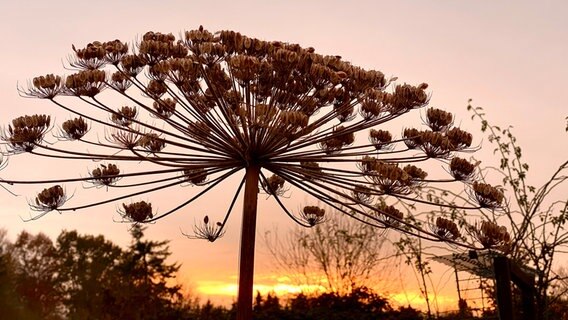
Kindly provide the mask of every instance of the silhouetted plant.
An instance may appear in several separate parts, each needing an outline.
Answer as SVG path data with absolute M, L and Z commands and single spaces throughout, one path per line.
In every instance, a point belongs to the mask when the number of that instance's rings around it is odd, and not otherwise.
M 315 319 L 343 320 L 352 319 L 362 319 L 360 320 L 383 318 L 387 319 L 395 313 L 387 300 L 366 287 L 359 287 L 353 289 L 349 294 L 325 293 L 315 296 L 305 296 L 301 294 L 293 298 L 289 304 L 290 312 L 293 316 L 289 319 L 304 319 L 308 320 Z
M 41 233 L 33 235 L 23 230 L 18 236 L 16 240 L 10 247 L 10 255 L 13 260 L 15 292 L 19 303 L 23 306 L 30 317 L 40 319 L 62 319 L 62 313 L 64 298 L 62 284 L 58 281 L 57 276 L 59 273 L 56 249 L 52 241 L 45 234 Z
M 126 253 L 118 246 L 102 236 L 82 235 L 75 231 L 62 231 L 56 239 L 56 254 L 57 264 L 56 281 L 62 287 L 65 309 L 64 317 L 68 319 L 93 319 L 118 318 L 121 312 L 127 309 L 127 305 L 123 299 L 135 287 L 131 285 L 126 287 L 121 284 L 126 282 L 130 284 L 130 275 L 120 271 L 118 267 L 121 263 L 122 257 Z
M 28 261 L 32 259 L 22 259 L 19 254 L 24 253 L 28 256 L 35 256 L 36 246 L 29 246 L 25 245 L 20 241 L 21 248 L 16 249 L 7 237 L 7 231 L 4 229 L 0 229 L 0 310 L 2 310 L 2 317 L 9 319 L 23 319 L 38 320 L 47 317 L 55 318 L 59 300 L 58 302 L 59 295 L 53 291 L 46 292 L 46 286 L 37 286 L 38 283 L 44 281 L 32 281 L 31 278 L 37 274 L 34 269 L 29 275 L 25 270 L 20 263 L 24 260 Z M 33 293 L 34 288 L 37 294 L 30 295 L 29 293 Z M 49 260 L 45 263 L 49 266 Z M 23 233 L 20 235 L 29 236 Z M 50 282 L 50 277 L 46 282 Z M 31 248 L 30 252 L 26 251 Z
M 481 131 L 488 134 L 488 139 L 495 147 L 493 151 L 498 155 L 499 165 L 486 167 L 483 171 L 495 172 L 497 177 L 501 177 L 503 185 L 508 189 L 511 200 L 503 206 L 502 213 L 496 220 L 505 226 L 497 226 L 495 222 L 487 221 L 482 222 L 480 231 L 477 236 L 481 243 L 490 247 L 500 246 L 505 253 L 518 265 L 533 268 L 535 281 L 537 319 L 552 319 L 558 316 L 553 312 L 555 301 L 563 299 L 561 293 L 554 290 L 557 285 L 561 285 L 567 278 L 554 272 L 555 262 L 568 248 L 568 235 L 565 230 L 568 219 L 568 197 L 564 194 L 568 180 L 568 159 L 564 160 L 543 183 L 539 188 L 530 184 L 529 164 L 524 162 L 522 149 L 511 127 L 503 128 L 492 124 L 488 121 L 482 108 L 468 105 L 468 109 L 481 124 Z M 488 234 L 490 239 L 485 239 Z
M 182 300 L 181 285 L 175 283 L 175 278 L 180 267 L 178 263 L 168 263 L 167 259 L 171 254 L 168 245 L 168 241 L 154 241 L 144 239 L 144 228 L 136 224 L 131 230 L 132 242 L 121 258 L 119 270 L 123 275 L 120 283 L 123 294 L 117 296 L 117 304 L 121 306 L 121 314 L 116 318 L 129 319 L 178 319 L 180 304 Z
M 259 184 L 295 223 L 308 227 L 322 221 L 322 212 L 309 205 L 298 213 L 293 213 L 281 198 L 285 190 L 304 192 L 318 201 L 360 221 L 379 228 L 393 229 L 430 240 L 450 242 L 471 248 L 476 247 L 472 239 L 456 238 L 452 232 L 433 232 L 424 224 L 411 223 L 392 205 L 402 202 L 429 204 L 433 202 L 415 197 L 416 190 L 431 184 L 446 184 L 456 180 L 472 183 L 470 168 L 463 162 L 450 162 L 458 152 L 471 151 L 472 135 L 454 126 L 451 113 L 436 109 L 425 111 L 426 130 L 406 128 L 398 139 L 378 127 L 412 110 L 425 107 L 429 99 L 426 85 L 395 84 L 381 72 L 357 67 L 337 56 L 317 54 L 314 49 L 277 41 L 263 41 L 231 31 L 210 32 L 201 28 L 183 33 L 179 41 L 171 34 L 148 32 L 131 46 L 121 41 L 93 42 L 80 49 L 74 47 L 68 65 L 78 72 L 64 77 L 51 74 L 34 78 L 20 94 L 47 100 L 76 116 L 57 127 L 55 139 L 73 141 L 91 149 L 85 152 L 71 143 L 49 144 L 47 134 L 54 126 L 49 115 L 18 116 L 1 134 L 6 154 L 30 153 L 42 157 L 105 162 L 105 166 L 92 169 L 87 176 L 38 181 L 2 180 L 7 184 L 36 183 L 57 185 L 41 191 L 31 204 L 38 217 L 50 211 L 66 212 L 111 203 L 181 185 L 203 186 L 203 190 L 162 212 L 155 212 L 149 202 L 141 201 L 122 205 L 120 213 L 125 222 L 151 223 L 185 207 L 236 173 L 246 171 L 235 190 L 226 215 L 213 227 L 206 222 L 195 229 L 195 237 L 213 241 L 222 234 L 239 193 L 244 189 L 244 197 L 239 286 L 239 319 L 249 319 L 251 310 L 256 216 Z M 65 205 L 69 197 L 62 183 L 87 182 L 110 189 L 133 190 L 104 200 L 84 198 L 85 205 Z M 487 185 L 474 185 L 467 209 L 485 208 L 492 209 L 501 206 L 500 190 Z M 453 179 L 433 179 L 412 163 L 422 163 L 429 159 L 438 159 L 450 166 Z M 105 132 L 105 140 L 89 138 L 89 131 Z M 368 143 L 355 134 L 370 134 Z M 131 167 L 126 164 L 140 162 L 146 165 Z
M 325 223 L 319 224 L 309 230 L 297 228 L 284 235 L 279 235 L 277 230 L 266 232 L 264 238 L 265 244 L 272 257 L 271 262 L 276 269 L 278 274 L 290 278 L 294 284 L 304 288 L 311 293 L 324 292 L 346 295 L 363 285 L 372 286 L 379 284 L 383 288 L 390 283 L 389 279 L 393 270 L 394 250 L 389 251 L 387 239 L 379 234 L 374 227 L 359 222 L 344 216 L 336 212 L 327 213 Z

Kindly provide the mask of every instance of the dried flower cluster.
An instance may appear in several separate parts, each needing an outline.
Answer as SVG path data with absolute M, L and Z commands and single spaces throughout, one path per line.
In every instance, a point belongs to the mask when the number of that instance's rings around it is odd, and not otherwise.
M 505 227 L 497 225 L 496 223 L 489 221 L 484 221 L 473 231 L 474 235 L 483 246 L 485 248 L 494 248 L 506 251 L 507 246 L 510 241 L 510 237 L 508 232 Z
M 458 157 L 454 157 L 450 163 L 450 172 L 453 177 L 457 180 L 462 181 L 472 181 L 475 177 L 475 166 L 466 160 Z
M 13 119 L 12 124 L 8 126 L 7 130 L 4 130 L 0 138 L 7 143 L 8 150 L 7 154 L 12 154 L 24 152 L 30 152 L 35 148 L 37 144 L 42 142 L 46 133 L 50 128 L 51 119 L 50 116 L 44 115 L 36 115 L 28 116 L 26 115 Z
M 222 223 L 218 222 L 214 224 L 211 224 L 208 216 L 206 215 L 203 220 L 202 224 L 196 224 L 193 229 L 194 233 L 193 235 L 184 234 L 189 238 L 194 239 L 204 239 L 210 242 L 213 242 L 224 235 L 226 229 L 222 229 Z
M 305 222 L 306 221 L 310 226 L 314 226 L 317 224 L 322 222 L 324 218 L 325 214 L 325 209 L 321 208 L 317 206 L 305 206 L 301 212 L 301 216 Z
M 481 207 L 486 208 L 499 208 L 504 200 L 504 196 L 503 191 L 497 188 L 485 183 L 477 182 L 473 182 L 473 191 L 478 202 Z
M 441 217 L 437 217 L 435 223 L 433 227 L 433 231 L 439 236 L 444 239 L 457 240 L 461 235 L 457 226 L 455 222 Z
M 285 181 L 284 179 L 276 175 L 272 175 L 266 181 L 261 181 L 261 185 L 263 190 L 268 194 L 271 195 L 275 195 L 282 196 L 287 191 L 284 187 Z
M 141 202 L 137 202 L 129 204 L 122 204 L 123 209 L 118 211 L 124 218 L 136 223 L 144 222 L 153 217 L 152 208 L 151 204 L 144 201 L 139 201 Z
M 119 173 L 120 175 L 120 171 L 117 166 L 118 165 L 112 164 L 107 165 L 101 164 L 99 168 L 92 170 L 91 175 L 93 179 L 90 181 L 97 186 L 109 186 L 115 184 L 120 178 Z
M 46 212 L 56 210 L 64 204 L 67 200 L 67 196 L 63 188 L 59 184 L 54 186 L 43 190 L 35 197 L 35 202 L 29 204 L 33 210 L 41 212 Z
M 404 216 L 402 212 L 393 206 L 392 205 L 388 205 L 382 201 L 381 201 L 376 204 L 375 212 L 378 218 L 381 222 L 387 226 L 392 227 L 396 227 L 400 225 L 400 221 L 402 220 Z
M 71 141 L 80 139 L 89 131 L 89 127 L 86 121 L 81 117 L 65 121 L 62 125 L 60 131 L 58 135 L 62 140 L 69 140 Z

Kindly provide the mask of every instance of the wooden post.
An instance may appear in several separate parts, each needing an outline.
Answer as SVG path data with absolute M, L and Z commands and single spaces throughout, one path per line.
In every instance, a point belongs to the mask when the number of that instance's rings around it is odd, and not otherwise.
M 534 278 L 518 267 L 518 265 L 511 261 L 506 257 L 501 256 L 494 258 L 494 267 L 497 291 L 497 299 L 500 319 L 514 319 L 511 286 L 511 281 L 516 284 L 521 291 L 523 319 L 528 320 L 536 319 L 535 304 L 535 299 Z
M 496 284 L 497 293 L 497 297 L 499 317 L 502 320 L 514 320 L 513 307 L 512 301 L 511 278 L 510 268 L 508 259 L 505 257 L 499 256 L 494 258 L 494 268 Z
M 257 166 L 252 166 L 246 168 L 245 185 L 245 191 L 243 203 L 243 211 L 240 248 L 239 271 L 239 283 L 237 303 L 237 320 L 252 320 L 253 284 L 256 224 L 259 174 L 261 169 Z
M 518 286 L 521 291 L 522 299 L 523 319 L 531 320 L 536 318 L 535 300 L 535 296 L 534 277 L 529 274 L 518 267 L 518 265 L 512 262 L 510 264 L 511 278 L 514 283 Z

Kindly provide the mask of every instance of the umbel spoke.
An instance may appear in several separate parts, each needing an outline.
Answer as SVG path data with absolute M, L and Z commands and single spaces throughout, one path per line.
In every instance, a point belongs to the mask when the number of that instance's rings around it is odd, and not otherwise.
M 222 236 L 240 190 L 244 189 L 237 320 L 251 319 L 257 203 L 259 190 L 266 192 L 293 221 L 307 228 L 325 221 L 325 208 L 307 203 L 298 213 L 284 194 L 305 195 L 363 223 L 375 226 L 379 235 L 386 229 L 470 249 L 483 248 L 506 250 L 510 239 L 507 231 L 492 221 L 480 222 L 464 231 L 448 215 L 426 220 L 405 209 L 416 203 L 434 208 L 451 207 L 451 203 L 439 203 L 423 194 L 427 188 L 465 188 L 471 206 L 455 208 L 466 210 L 499 210 L 504 198 L 501 189 L 477 181 L 476 166 L 457 155 L 474 151 L 471 135 L 455 126 L 452 113 L 428 107 L 428 84 L 397 84 L 379 71 L 357 67 L 337 56 L 317 54 L 314 49 L 289 43 L 260 40 L 231 31 L 209 32 L 201 27 L 187 32 L 178 40 L 171 34 L 148 32 L 132 44 L 116 40 L 105 42 L 95 41 L 75 51 L 68 65 L 77 72 L 65 77 L 50 74 L 33 78 L 27 88 L 18 88 L 21 96 L 45 99 L 76 117 L 55 126 L 46 114 L 27 115 L 13 119 L 0 133 L 3 155 L 13 157 L 26 153 L 42 161 L 78 162 L 96 165 L 85 175 L 49 178 L 35 181 L 25 177 L 2 177 L 0 181 L 6 189 L 18 184 L 47 184 L 29 203 L 39 218 L 51 211 L 62 212 L 122 201 L 191 185 L 195 192 L 163 213 L 155 213 L 150 202 L 132 200 L 117 207 L 123 221 L 138 224 L 155 222 L 186 207 L 244 168 L 245 175 L 232 197 L 228 211 L 222 221 L 212 225 L 208 216 L 193 229 L 197 233 L 188 237 L 213 241 Z M 427 108 L 416 121 L 424 123 L 423 128 L 403 128 L 401 137 L 395 137 L 383 127 L 385 123 L 421 108 Z M 92 199 L 78 191 L 74 196 L 81 204 L 65 205 L 69 198 L 66 186 L 80 183 L 85 187 L 105 187 L 109 195 L 104 199 Z M 426 170 L 430 162 L 443 165 L 448 173 L 445 177 L 431 177 Z M 54 129 L 55 141 L 47 134 Z

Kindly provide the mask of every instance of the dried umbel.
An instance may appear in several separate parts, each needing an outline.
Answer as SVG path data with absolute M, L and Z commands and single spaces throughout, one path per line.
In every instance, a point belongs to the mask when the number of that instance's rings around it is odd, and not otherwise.
M 86 121 L 81 117 L 77 118 L 65 121 L 61 126 L 59 137 L 64 139 L 71 140 L 71 141 L 80 139 L 89 131 L 89 127 Z
M 309 180 L 322 178 L 323 172 L 318 163 L 313 161 L 301 161 L 300 164 L 304 178 Z
M 387 98 L 389 101 L 391 110 L 389 111 L 393 113 L 404 112 L 408 110 L 425 106 L 428 100 L 428 96 L 424 90 L 429 86 L 425 83 L 423 83 L 418 86 L 414 86 L 407 84 L 402 85 L 398 85 L 395 87 L 395 91 L 393 95 Z
M 176 58 L 186 56 L 188 52 L 187 48 L 184 47 L 181 42 L 174 43 L 175 37 L 171 34 L 164 34 L 157 32 L 146 32 L 144 35 L 138 47 L 141 56 L 151 65 L 153 65 L 163 60 L 171 57 Z
M 319 223 L 323 222 L 325 214 L 325 209 L 321 208 L 317 206 L 306 206 L 301 210 L 300 214 L 300 218 L 310 226 L 314 226 Z
M 438 132 L 422 131 L 420 134 L 419 142 L 416 147 L 421 149 L 429 158 L 448 158 L 451 154 L 452 151 L 455 151 L 454 147 L 450 140 L 445 135 Z M 416 141 L 418 142 L 418 138 Z
M 346 105 L 341 104 L 337 106 L 334 106 L 336 110 L 335 111 L 337 114 L 337 119 L 338 119 L 340 123 L 347 122 L 352 120 L 356 117 L 355 108 L 351 105 L 350 104 Z
M 426 113 L 426 123 L 432 131 L 437 132 L 444 132 L 448 130 L 453 124 L 453 117 L 451 113 L 439 109 L 433 108 L 429 108 Z
M 155 99 L 159 99 L 161 96 L 165 94 L 167 90 L 167 86 L 166 85 L 163 81 L 159 80 L 151 80 L 148 84 L 146 88 L 146 92 L 145 93 L 150 97 Z
M 368 156 L 364 156 L 361 160 L 359 164 L 359 168 L 363 174 L 367 175 L 372 173 L 375 169 L 375 167 L 379 161 L 379 160 L 374 157 Z
M 282 133 L 286 135 L 289 139 L 290 138 L 294 137 L 297 132 L 301 129 L 305 128 L 308 124 L 308 116 L 301 112 L 297 111 L 283 111 L 279 113 L 279 118 L 277 124 Z
M 96 186 L 110 186 L 115 184 L 120 178 L 120 171 L 116 164 L 110 164 L 106 165 L 102 163 L 98 168 L 92 170 L 90 174 L 92 178 L 89 182 L 93 183 Z
M 188 123 L 187 128 L 187 133 L 193 138 L 199 140 L 205 140 L 210 138 L 211 130 L 212 129 L 208 126 L 206 122 L 202 121 L 194 121 L 196 122 L 192 122 Z
M 130 80 L 131 75 L 128 73 L 121 71 L 117 71 L 113 73 L 112 72 L 111 78 L 109 82 L 109 87 L 119 92 L 123 93 L 133 84 Z
M 28 94 L 33 97 L 45 99 L 51 99 L 61 93 L 63 88 L 63 82 L 62 77 L 51 74 L 46 75 L 33 78 L 32 82 L 32 86 L 30 86 Z
M 117 39 L 115 40 L 106 42 L 101 45 L 104 47 L 106 53 L 105 58 L 106 61 L 116 66 L 121 60 L 128 52 L 128 44 L 124 43 Z
M 261 186 L 262 188 L 267 194 L 272 195 L 276 195 L 280 196 L 284 194 L 286 190 L 284 187 L 285 180 L 283 178 L 276 175 L 271 175 L 266 181 L 262 180 L 261 181 Z
M 372 193 L 373 193 L 372 189 L 368 187 L 360 185 L 356 185 L 358 186 L 355 186 L 351 193 L 352 197 L 356 200 L 357 203 L 370 204 L 372 203 L 373 199 L 374 198 Z
M 495 209 L 501 207 L 504 197 L 503 191 L 486 183 L 474 182 L 472 186 L 473 187 L 474 197 L 480 207 L 484 208 Z
M 472 135 L 458 128 L 453 128 L 444 132 L 438 131 L 420 131 L 414 128 L 404 129 L 403 136 L 404 142 L 409 149 L 421 149 L 428 158 L 451 158 L 454 152 L 468 151 L 472 141 Z
M 103 70 L 85 70 L 71 75 L 67 76 L 65 83 L 66 93 L 77 96 L 82 96 L 93 97 L 100 93 L 105 86 L 106 74 Z
M 8 126 L 8 129 L 3 132 L 0 138 L 7 143 L 10 153 L 30 152 L 34 149 L 43 141 L 45 134 L 50 128 L 51 119 L 50 116 L 44 115 L 38 115 L 28 116 L 26 115 L 13 119 L 11 125 Z
M 45 76 L 40 76 L 33 79 L 33 86 L 37 89 L 53 90 L 61 86 L 61 78 L 60 76 L 56 76 L 52 74 L 49 74 Z
M 406 128 L 408 129 L 404 129 L 402 137 L 404 140 L 404 142 L 409 149 L 414 149 L 421 145 L 422 141 L 421 136 L 422 136 L 422 132 L 414 128 Z
M 464 150 L 470 147 L 472 142 L 472 135 L 469 133 L 462 130 L 458 128 L 451 128 L 446 134 L 446 135 L 453 147 L 454 151 L 459 151 Z
M 81 49 L 76 49 L 74 45 L 72 47 L 75 53 L 76 57 L 76 61 L 72 61 L 71 66 L 87 69 L 97 69 L 105 65 L 107 63 L 104 59 L 106 52 L 105 48 L 101 42 L 96 41 L 88 44 L 85 48 Z
M 127 75 L 131 77 L 137 76 L 146 65 L 146 60 L 138 55 L 126 55 L 121 58 L 120 63 L 123 69 L 119 72 Z
M 410 194 L 413 190 L 413 188 L 419 185 L 418 179 L 426 174 L 425 172 L 415 167 L 407 167 L 406 170 L 400 168 L 396 163 L 387 163 L 377 160 L 372 162 L 368 159 L 363 162 L 362 167 L 366 170 L 367 177 L 374 187 L 383 194 L 388 194 L 393 195 L 397 194 L 402 195 Z M 409 172 L 416 175 L 415 177 L 411 176 Z
M 374 146 L 377 150 L 387 150 L 391 148 L 392 146 L 391 142 L 392 140 L 392 136 L 389 131 L 371 129 L 369 133 L 369 139 L 370 141 Z
M 107 138 L 108 141 L 115 144 L 120 148 L 128 150 L 132 150 L 136 148 L 139 144 L 139 142 L 143 134 L 136 130 L 137 129 L 128 128 L 123 130 L 117 130 L 109 135 L 111 136 Z
M 510 242 L 510 237 L 505 227 L 497 225 L 496 223 L 489 221 L 483 221 L 480 225 L 476 226 L 473 232 L 475 236 L 485 249 L 493 249 L 506 250 L 507 246 Z
M 138 144 L 143 148 L 150 152 L 155 153 L 157 153 L 161 151 L 166 145 L 166 143 L 164 139 L 160 137 L 160 135 L 156 133 L 148 133 L 146 134 L 145 134 L 139 139 Z
M 475 173 L 475 166 L 466 160 L 461 158 L 455 157 L 450 162 L 450 172 L 453 177 L 457 180 L 462 181 L 469 181 L 473 180 Z
M 202 224 L 196 224 L 193 229 L 194 233 L 193 235 L 189 235 L 185 234 L 188 238 L 197 239 L 201 239 L 206 240 L 210 242 L 213 242 L 224 235 L 225 231 L 221 222 L 212 223 L 207 215 L 206 215 L 203 220 Z
M 152 205 L 144 201 L 134 202 L 136 203 L 126 204 L 122 204 L 122 210 L 119 210 L 119 214 L 127 221 L 130 221 L 136 223 L 140 223 L 145 222 L 153 217 L 154 215 L 152 211 Z
M 48 212 L 59 208 L 67 201 L 67 197 L 65 191 L 60 185 L 56 185 L 49 188 L 47 188 L 38 193 L 35 199 L 34 203 L 30 203 L 30 206 L 33 210 L 41 212 Z
M 437 217 L 435 221 L 435 225 L 432 226 L 432 230 L 442 239 L 456 241 L 461 235 L 457 226 L 453 221 L 441 217 Z
M 70 61 L 71 66 L 81 69 L 98 69 L 109 63 L 115 65 L 117 65 L 128 52 L 128 44 L 124 43 L 119 40 L 111 40 L 113 41 L 103 42 L 96 41 L 88 44 L 85 48 L 77 49 L 73 45 L 72 47 L 76 57 Z
M 344 126 L 339 126 L 333 129 L 333 133 L 331 137 L 321 142 L 320 146 L 326 154 L 334 154 L 339 152 L 345 147 L 353 144 L 355 138 L 353 133 L 348 131 Z
M 382 224 L 386 227 L 399 227 L 404 217 L 403 213 L 392 205 L 388 205 L 383 201 L 379 201 L 375 207 L 374 214 Z
M 403 171 L 407 173 L 410 177 L 411 179 L 416 180 L 423 180 L 427 177 L 428 173 L 423 170 L 413 165 L 408 165 L 403 168 Z
M 370 90 L 368 95 L 364 98 L 360 99 L 361 106 L 359 112 L 365 120 L 371 120 L 379 117 L 383 114 L 387 114 L 388 112 L 387 94 L 380 90 Z
M 261 128 L 269 128 L 274 120 L 275 122 L 275 117 L 278 113 L 278 109 L 273 106 L 268 105 L 264 104 L 257 104 L 255 109 L 255 113 L 254 122 L 250 125 L 255 125 Z
M 176 105 L 176 101 L 170 98 L 165 98 L 167 99 L 160 99 L 154 102 L 153 105 L 154 108 L 156 113 L 155 114 L 157 117 L 166 119 L 171 117 L 175 111 Z
M 42 152 L 64 158 L 105 160 L 117 164 L 144 162 L 143 171 L 121 176 L 125 178 L 173 174 L 173 177 L 150 179 L 143 183 L 136 181 L 124 186 L 156 185 L 133 193 L 138 195 L 179 184 L 214 185 L 240 170 L 259 169 L 259 178 L 269 171 L 273 174 L 269 179 L 255 181 L 275 198 L 282 197 L 285 185 L 295 188 L 364 221 L 378 219 L 368 214 L 377 195 L 392 195 L 411 202 L 417 190 L 429 184 L 449 180 L 433 178 L 410 162 L 439 158 L 448 159 L 453 178 L 473 184 L 475 177 L 468 162 L 453 159 L 458 152 L 470 151 L 472 139 L 470 134 L 454 126 L 454 116 L 435 107 L 426 111 L 424 121 L 429 129 L 407 128 L 398 139 L 380 126 L 429 102 L 428 84 L 396 84 L 379 71 L 360 68 L 335 55 L 322 55 L 296 44 L 252 38 L 233 31 L 210 32 L 201 27 L 185 32 L 180 40 L 170 33 L 147 32 L 133 45 L 136 53 L 130 53 L 127 41 L 93 41 L 82 48 L 74 48 L 70 64 L 79 71 L 65 78 L 51 74 L 35 78 L 22 93 L 34 97 L 47 98 L 66 110 L 78 114 L 77 118 L 64 122 L 57 137 L 96 147 L 82 151 L 70 146 L 68 150 L 42 145 Z M 48 121 L 23 120 L 27 125 L 10 125 L 3 136 L 10 153 L 31 151 L 41 144 L 50 125 L 48 116 L 25 116 Z M 495 193 L 475 189 L 469 193 L 481 200 L 481 206 L 491 208 L 503 200 Z M 105 89 L 133 106 L 108 107 L 99 95 Z M 71 95 L 89 107 L 67 106 L 60 95 Z M 87 134 L 92 127 L 104 128 L 107 143 Z M 368 134 L 370 143 L 358 143 L 358 133 Z M 422 228 L 407 225 L 408 230 L 424 235 Z M 107 112 L 108 117 L 101 117 L 100 112 Z M 108 178 L 101 166 L 101 176 Z M 157 165 L 161 169 L 145 169 Z
M 123 106 L 115 112 L 111 114 L 111 121 L 120 126 L 127 127 L 131 125 L 134 119 L 135 120 L 136 118 L 138 113 L 136 107 Z
M 207 170 L 206 170 L 202 168 L 188 168 L 183 170 L 182 175 L 182 180 L 194 185 L 202 185 L 206 183 L 207 181 L 208 174 Z

